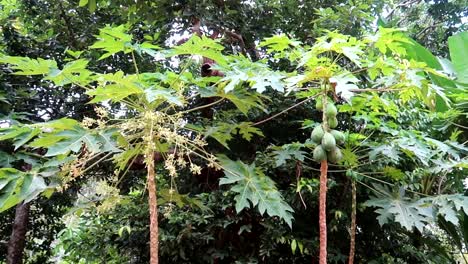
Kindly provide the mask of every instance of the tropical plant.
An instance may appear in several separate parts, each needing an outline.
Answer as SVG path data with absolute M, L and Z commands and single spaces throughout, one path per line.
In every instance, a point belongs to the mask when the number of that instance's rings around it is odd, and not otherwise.
M 399 29 L 380 27 L 377 32 L 364 34 L 361 25 L 351 29 L 352 36 L 321 29 L 299 32 L 300 23 L 278 25 L 285 33 L 255 41 L 273 32 L 268 30 L 250 36 L 250 21 L 234 31 L 227 21 L 240 14 L 250 14 L 242 4 L 239 12 L 232 11 L 231 3 L 205 4 L 202 9 L 176 2 L 169 10 L 192 10 L 180 23 L 190 25 L 194 34 L 170 48 L 163 48 L 164 42 L 154 33 L 148 19 L 137 28 L 134 15 L 149 12 L 152 6 L 135 5 L 114 17 L 119 26 L 103 25 L 92 46 L 90 32 L 83 33 L 84 41 L 77 44 L 70 19 L 79 20 L 73 15 L 61 14 L 68 32 L 69 49 L 41 57 L 36 55 L 20 56 L 7 55 L 16 49 L 9 42 L 0 58 L 4 79 L 23 80 L 29 90 L 50 96 L 45 102 L 53 101 L 51 90 L 68 93 L 64 98 L 79 98 L 86 106 L 67 117 L 55 111 L 53 103 L 36 108 L 50 113 L 31 120 L 15 111 L 29 107 L 24 101 L 12 108 L 10 99 L 15 92 L 8 83 L 3 102 L 7 109 L 0 135 L 5 148 L 0 161 L 0 210 L 6 210 L 20 203 L 28 204 L 40 196 L 48 197 L 54 192 L 77 191 L 80 202 L 68 216 L 74 223 L 58 235 L 56 256 L 63 261 L 78 262 L 82 261 L 120 263 L 133 260 L 141 244 L 125 244 L 130 237 L 150 239 L 149 256 L 134 261 L 190 263 L 190 259 L 199 257 L 203 263 L 273 261 L 285 263 L 310 261 L 311 255 L 321 263 L 349 261 L 418 263 L 428 256 L 437 263 L 448 263 L 456 258 L 454 251 L 464 253 L 463 227 L 467 210 L 462 182 L 467 165 L 465 119 L 467 78 L 464 57 L 466 33 L 457 34 L 448 40 L 451 58 L 437 58 Z M 347 4 L 336 8 L 327 7 L 312 14 L 301 6 L 294 12 L 315 18 L 318 26 L 347 11 Z M 98 1 L 79 1 L 77 12 L 96 12 L 96 19 L 116 13 L 115 6 Z M 348 15 L 362 19 L 367 26 L 371 18 L 363 11 L 378 7 L 362 4 Z M 263 13 L 280 6 L 273 1 L 252 9 Z M 220 18 L 211 18 L 203 11 L 206 6 L 220 11 Z M 314 215 L 319 215 L 319 228 L 309 225 Z M 133 203 L 149 207 L 149 212 L 138 211 Z M 38 29 L 28 22 L 21 29 L 25 31 Z M 457 242 L 437 245 L 449 236 Z M 400 248 L 393 244 L 406 240 L 410 245 Z M 172 19 L 170 15 L 154 23 L 158 25 Z M 148 234 L 143 219 L 150 217 Z M 124 25 L 126 15 L 134 22 Z M 267 16 L 268 26 L 277 24 Z M 148 189 L 148 202 L 141 200 Z M 350 243 L 343 238 L 348 230 Z M 127 215 L 139 216 L 133 222 Z M 73 4 L 64 0 L 61 7 Z M 226 36 L 223 43 L 216 35 Z M 205 36 L 205 31 L 212 31 L 211 37 Z M 12 14 L 18 10 L 8 5 Z M 242 254 L 228 253 L 239 249 Z

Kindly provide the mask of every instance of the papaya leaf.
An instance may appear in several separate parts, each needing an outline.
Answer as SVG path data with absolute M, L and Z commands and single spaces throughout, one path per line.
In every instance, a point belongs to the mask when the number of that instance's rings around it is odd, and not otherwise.
M 276 216 L 282 219 L 292 228 L 293 210 L 284 200 L 281 194 L 277 189 L 273 180 L 264 174 L 260 168 L 256 168 L 254 163 L 249 165 L 244 163 L 241 161 L 233 161 L 223 156 L 224 157 L 219 157 L 225 176 L 220 179 L 220 185 L 234 184 L 233 185 L 230 190 L 238 194 L 234 198 L 236 202 L 235 207 L 238 213 L 242 211 L 243 209 L 257 206 L 258 210 L 262 216 L 265 212 L 270 216 Z
M 0 171 L 0 212 L 4 211 L 10 208 L 23 201 L 29 201 L 35 198 L 39 194 L 47 188 L 47 186 L 43 178 L 39 176 L 32 174 L 27 173 L 11 168 L 2 168 Z
M 58 70 L 57 63 L 53 60 L 45 60 L 40 58 L 36 59 L 32 59 L 27 57 L 11 56 L 0 56 L 0 63 L 10 64 L 11 69 L 15 70 L 14 75 L 46 75 L 54 71 Z
M 334 83 L 336 84 L 335 89 L 336 93 L 341 96 L 349 102 L 354 94 L 354 93 L 349 90 L 356 89 L 359 87 L 355 84 L 360 81 L 353 75 L 349 73 L 344 73 L 330 78 L 330 82 Z
M 48 150 L 45 156 L 49 157 L 67 153 L 72 152 L 76 153 L 80 151 L 83 145 L 86 145 L 91 152 L 99 152 L 99 142 L 95 135 L 80 127 L 76 126 L 71 130 L 65 130 L 49 137 L 62 137 L 59 141 L 53 145 L 48 147 Z
M 280 52 L 292 47 L 294 47 L 300 44 L 300 42 L 289 38 L 284 34 L 279 34 L 281 35 L 275 35 L 271 37 L 267 38 L 264 39 L 259 45 L 259 47 L 267 47 L 268 51 L 271 52 Z
M 16 158 L 13 156 L 5 152 L 1 151 L 0 152 L 0 167 L 6 168 L 11 167 L 13 162 L 16 161 Z
M 151 103 L 159 99 L 175 105 L 181 106 L 184 104 L 183 103 L 182 99 L 178 96 L 174 94 L 168 89 L 167 89 L 160 87 L 150 87 L 144 91 L 147 100 Z
M 432 206 L 419 202 L 412 202 L 409 198 L 404 196 L 404 190 L 402 189 L 395 193 L 391 193 L 388 189 L 382 186 L 374 185 L 378 190 L 386 190 L 383 192 L 376 193 L 377 196 L 365 202 L 365 206 L 371 206 L 380 208 L 374 211 L 380 215 L 377 218 L 381 226 L 392 221 L 396 222 L 409 231 L 415 228 L 422 232 L 425 226 L 433 221 L 432 214 Z
M 307 153 L 299 149 L 303 146 L 300 144 L 288 144 L 278 147 L 273 147 L 274 151 L 272 152 L 276 167 L 281 167 L 279 166 L 285 165 L 288 160 L 293 160 L 304 161 L 304 159 L 306 154 Z
M 194 34 L 191 38 L 181 45 L 175 47 L 169 51 L 168 56 L 183 55 L 198 55 L 214 60 L 217 64 L 222 65 L 226 65 L 226 58 L 221 52 L 224 48 L 219 42 L 219 40 L 215 40 L 205 36 L 200 37 Z
M 132 40 L 132 36 L 126 33 L 128 29 L 123 25 L 121 25 L 116 27 L 108 26 L 100 30 L 98 37 L 97 35 L 98 40 L 89 48 L 94 49 L 98 49 L 105 52 L 99 59 L 100 60 L 108 57 L 120 52 L 128 53 L 132 51 L 131 40 Z M 94 12 L 96 5 L 95 0 L 89 2 L 90 12 Z M 90 10 L 93 9 L 93 11 Z
M 399 192 L 391 192 L 388 188 L 378 185 L 374 185 L 376 191 L 375 194 L 376 196 L 365 202 L 365 206 L 371 206 L 379 208 L 375 212 L 379 214 L 378 219 L 381 226 L 392 221 L 396 222 L 409 231 L 415 228 L 422 232 L 425 227 L 432 224 L 436 224 L 439 217 L 453 225 L 458 226 L 461 217 L 468 212 L 468 197 L 461 194 L 441 195 L 413 200 L 405 196 L 404 189 L 400 187 Z
M 250 141 L 254 135 L 263 136 L 263 134 L 261 130 L 256 127 L 252 126 L 252 122 L 241 122 L 241 123 L 237 125 L 238 131 L 238 132 L 245 140 Z
M 94 99 L 89 102 L 94 103 L 110 100 L 114 102 L 118 102 L 131 95 L 135 94 L 139 94 L 144 93 L 142 89 L 134 85 L 129 86 L 125 86 L 116 84 L 110 84 L 105 86 L 101 86 L 95 89 L 88 92 L 88 94 L 94 96 Z

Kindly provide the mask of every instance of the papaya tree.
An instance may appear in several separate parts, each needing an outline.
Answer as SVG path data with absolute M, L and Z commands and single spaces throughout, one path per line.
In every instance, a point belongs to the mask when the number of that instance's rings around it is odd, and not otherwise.
M 25 173 L 12 168 L 2 168 L 2 178 L 5 182 L 2 189 L 1 208 L 5 210 L 22 201 L 29 201 L 41 193 L 49 193 L 57 188 L 61 190 L 66 189 L 69 184 L 101 162 L 112 159 L 116 162 L 115 177 L 122 177 L 135 160 L 143 158 L 147 171 L 147 182 L 150 216 L 150 249 L 151 263 L 158 263 L 158 218 L 155 175 L 155 161 L 164 160 L 164 167 L 174 182 L 179 169 L 187 167 L 193 174 L 199 174 L 202 168 L 193 162 L 193 158 L 202 158 L 210 167 L 219 168 L 223 167 L 227 174 L 242 180 L 237 167 L 229 167 L 230 161 L 226 159 L 220 164 L 215 156 L 204 150 L 205 142 L 203 129 L 185 123 L 184 114 L 210 107 L 224 100 L 232 101 L 243 113 L 253 107 L 259 107 L 261 102 L 257 94 L 249 95 L 241 90 L 225 89 L 226 80 L 223 86 L 213 86 L 203 78 L 196 78 L 185 69 L 193 62 L 192 56 L 199 55 L 212 59 L 221 65 L 227 65 L 229 58 L 222 56 L 220 52 L 224 47 L 209 38 L 195 36 L 185 43 L 173 49 L 163 51 L 149 42 L 133 43 L 131 35 L 127 34 L 124 26 L 102 28 L 97 42 L 89 48 L 101 50 L 104 54 L 98 59 L 103 59 L 118 53 L 130 54 L 134 64 L 135 74 L 127 74 L 121 71 L 110 73 L 98 73 L 87 70 L 88 60 L 80 58 L 71 61 L 59 68 L 54 60 L 36 59 L 3 55 L 0 59 L 2 63 L 8 64 L 17 75 L 39 75 L 58 86 L 79 86 L 93 99 L 88 103 L 97 105 L 98 119 L 86 118 L 81 122 L 68 118 L 27 125 L 19 123 L 3 129 L 1 140 L 12 140 L 15 149 L 24 148 L 44 151 L 45 164 Z M 291 223 L 290 207 L 286 205 L 268 178 L 264 176 L 254 197 L 241 197 L 253 201 L 258 196 L 262 197 L 258 210 L 283 218 Z M 183 55 L 190 55 L 178 74 L 168 68 L 161 72 L 139 72 L 135 54 L 143 56 L 150 56 L 155 59 Z M 186 109 L 191 99 L 200 96 L 219 97 L 214 103 Z M 120 105 L 120 111 L 131 117 L 109 116 L 108 103 Z M 247 122 L 237 128 L 247 137 L 256 132 Z M 193 84 L 208 91 L 194 90 Z M 175 185 L 169 191 L 172 195 L 175 191 Z M 61 172 L 52 170 L 60 166 Z M 61 176 L 45 179 L 53 175 Z M 236 182 L 231 179 L 225 183 Z
M 318 39 L 312 47 L 304 48 L 296 41 L 283 36 L 279 36 L 267 39 L 260 45 L 266 46 L 274 59 L 288 59 L 300 73 L 288 78 L 286 82 L 291 81 L 290 91 L 296 91 L 299 97 L 316 98 L 316 109 L 324 112 L 320 123 L 314 126 L 310 139 L 303 147 L 313 147 L 313 159 L 320 163 L 320 200 L 319 204 L 320 248 L 320 263 L 326 263 L 326 191 L 328 163 L 345 170 L 347 176 L 352 178 L 351 240 L 349 262 L 353 264 L 355 240 L 354 233 L 356 229 L 356 180 L 368 177 L 382 183 L 395 185 L 366 174 L 381 173 L 401 178 L 403 171 L 390 165 L 396 163 L 400 155 L 416 158 L 426 165 L 428 157 L 439 157 L 437 163 L 447 163 L 446 169 L 437 168 L 447 173 L 454 168 L 463 168 L 466 163 L 466 147 L 450 141 L 443 142 L 429 138 L 427 134 L 417 131 L 407 134 L 403 132 L 397 133 L 392 126 L 400 122 L 398 108 L 406 104 L 440 112 L 445 111 L 451 106 L 451 101 L 446 95 L 456 91 L 449 77 L 438 72 L 429 66 L 416 55 L 424 52 L 419 45 L 397 30 L 381 28 L 377 35 L 365 37 L 362 40 L 332 32 Z M 418 202 L 416 208 L 405 208 L 401 215 L 384 200 L 386 205 L 370 200 L 367 205 L 381 206 L 379 221 L 382 225 L 391 217 L 384 214 L 396 215 L 394 219 L 410 230 L 414 227 L 422 231 L 424 225 L 435 221 L 432 215 L 424 209 L 428 202 Z M 442 211 L 466 209 L 458 202 L 466 199 L 458 193 L 453 196 L 435 196 L 427 199 L 450 199 L 453 203 L 444 208 L 436 206 L 430 209 L 443 218 L 452 217 Z M 391 146 L 385 147 L 384 143 L 371 143 L 372 135 L 365 135 L 366 131 L 389 133 L 395 137 Z M 344 122 L 337 119 L 336 103 L 340 104 L 338 109 L 357 123 Z M 348 129 L 347 136 L 333 128 L 342 126 L 347 123 Z M 358 171 L 367 164 L 372 164 L 372 169 L 364 173 Z M 417 134 L 422 135 L 422 141 L 409 142 L 409 138 L 416 139 Z M 337 143 L 345 143 L 343 151 L 337 147 Z M 366 149 L 371 152 L 367 155 L 359 154 Z M 363 183 L 363 185 L 375 190 L 374 188 Z M 440 155 L 438 151 L 443 151 L 444 155 Z M 388 191 L 376 191 L 381 194 Z M 383 172 L 372 171 L 383 169 Z

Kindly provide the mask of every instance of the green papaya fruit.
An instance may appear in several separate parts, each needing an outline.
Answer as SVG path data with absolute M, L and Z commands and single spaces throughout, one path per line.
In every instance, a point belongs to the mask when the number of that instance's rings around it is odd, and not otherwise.
M 327 132 L 325 132 L 323 137 L 322 140 L 321 144 L 324 150 L 325 149 L 327 151 L 331 151 L 336 145 L 336 141 L 332 134 Z
M 327 155 L 326 151 L 322 148 L 323 147 L 319 145 L 314 149 L 313 154 L 313 158 L 316 162 L 320 162 L 327 159 Z
M 324 134 L 324 132 L 321 124 L 318 124 L 313 130 L 311 134 L 311 139 L 316 143 L 320 143 Z
M 320 96 L 319 98 L 317 98 L 315 107 L 317 108 L 315 109 L 322 111 L 323 109 L 323 104 L 322 99 Z
M 343 144 L 345 141 L 345 137 L 344 133 L 340 132 L 342 131 L 335 130 L 331 130 L 331 132 L 330 132 L 334 137 L 337 143 L 339 144 Z
M 341 150 L 337 147 L 335 146 L 332 150 L 328 152 L 327 157 L 329 162 L 333 163 L 337 163 L 343 158 Z
M 336 128 L 338 125 L 338 121 L 336 117 L 332 117 L 327 119 L 328 122 L 328 126 L 331 128 Z
M 335 105 L 334 104 L 329 102 L 326 107 L 325 113 L 328 118 L 336 117 L 337 113 L 337 109 Z

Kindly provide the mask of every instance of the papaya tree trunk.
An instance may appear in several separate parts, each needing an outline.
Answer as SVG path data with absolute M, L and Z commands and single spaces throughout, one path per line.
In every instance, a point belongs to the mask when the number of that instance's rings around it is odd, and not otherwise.
M 350 238 L 350 251 L 349 255 L 348 264 L 354 264 L 355 246 L 356 225 L 356 183 L 353 179 L 352 181 L 352 200 L 351 217 Z
M 158 220 L 157 197 L 157 190 L 155 176 L 155 170 L 154 151 L 149 151 L 147 154 L 147 183 L 149 198 L 150 222 L 150 264 L 158 264 L 159 260 L 158 256 L 159 246 L 159 233 Z
M 12 231 L 8 245 L 6 264 L 21 264 L 23 259 L 23 254 L 26 242 L 26 235 L 28 228 L 27 226 L 29 218 L 30 204 L 28 203 L 22 203 L 16 206 L 15 217 L 13 225 Z
M 327 182 L 327 177 L 328 165 L 327 160 L 321 160 L 320 177 L 319 200 L 319 233 L 320 231 L 319 240 L 320 243 L 319 248 L 319 264 L 327 264 L 327 237 L 326 214 L 326 204 Z

